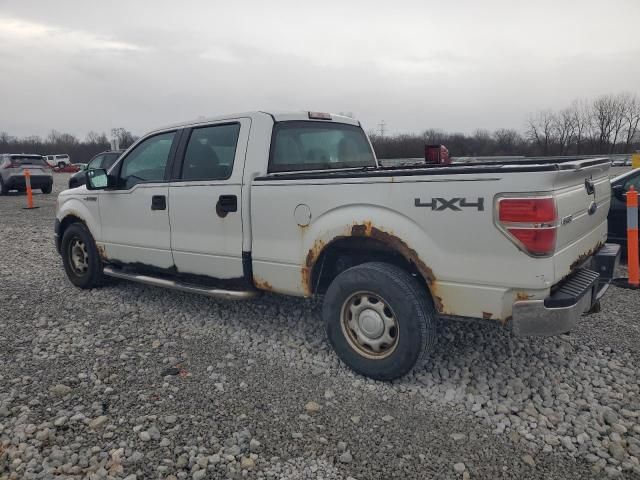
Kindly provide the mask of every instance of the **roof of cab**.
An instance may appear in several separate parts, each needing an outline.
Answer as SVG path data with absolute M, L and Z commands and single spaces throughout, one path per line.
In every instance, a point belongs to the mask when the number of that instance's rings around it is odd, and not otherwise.
M 155 132 L 165 130 L 172 128 L 177 128 L 205 124 L 213 122 L 243 118 L 253 118 L 263 116 L 270 116 L 275 122 L 288 121 L 309 121 L 330 122 L 343 123 L 360 126 L 360 122 L 356 119 L 340 115 L 331 114 L 331 120 L 318 120 L 309 118 L 309 111 L 286 112 L 269 111 L 254 111 L 250 112 L 234 113 L 212 117 L 204 118 L 172 124 L 153 130 Z

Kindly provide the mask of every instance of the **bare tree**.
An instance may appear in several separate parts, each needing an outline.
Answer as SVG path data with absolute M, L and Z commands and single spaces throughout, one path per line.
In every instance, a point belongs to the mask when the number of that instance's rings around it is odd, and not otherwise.
M 574 140 L 576 148 L 576 154 L 580 154 L 583 149 L 583 145 L 587 136 L 591 122 L 590 117 L 590 108 L 587 102 L 583 100 L 574 100 L 568 109 L 572 118 L 574 129 Z
M 629 95 L 628 102 L 624 111 L 624 137 L 625 141 L 624 148 L 625 153 L 629 151 L 638 132 L 638 128 L 640 124 L 640 99 L 635 95 Z
M 547 155 L 551 153 L 551 148 L 554 141 L 554 113 L 550 110 L 540 111 L 536 116 L 531 116 L 528 121 L 527 135 L 530 141 L 534 142 L 542 155 Z
M 108 148 L 109 144 L 109 140 L 104 132 L 100 134 L 94 131 L 91 131 L 87 134 L 85 142 L 89 144 L 98 145 L 104 146 L 104 148 Z
M 134 143 L 138 139 L 132 133 L 127 130 L 123 128 L 119 127 L 120 128 L 115 128 L 111 129 L 111 134 L 113 138 L 118 140 L 118 144 L 121 149 L 127 148 Z
M 575 134 L 576 127 L 573 113 L 569 107 L 552 116 L 552 126 L 554 138 L 558 145 L 560 155 L 566 155 Z
M 517 130 L 513 129 L 502 128 L 494 131 L 493 136 L 497 148 L 496 155 L 512 155 L 520 152 L 517 151 L 522 148 L 523 138 Z

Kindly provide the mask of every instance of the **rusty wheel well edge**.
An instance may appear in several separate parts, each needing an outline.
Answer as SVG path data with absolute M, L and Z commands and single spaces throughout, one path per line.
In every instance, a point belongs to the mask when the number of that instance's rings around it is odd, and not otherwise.
M 407 262 L 422 276 L 431 295 L 437 310 L 442 313 L 444 309 L 441 298 L 437 294 L 437 280 L 431 268 L 419 257 L 418 253 L 403 240 L 392 233 L 375 226 L 369 220 L 361 223 L 354 223 L 348 230 L 345 235 L 338 235 L 328 242 L 321 240 L 316 240 L 308 252 L 303 266 L 301 270 L 303 292 L 308 296 L 313 294 L 317 285 L 313 284 L 319 259 L 334 245 L 341 240 L 356 238 L 366 238 L 374 240 L 384 245 L 390 250 L 400 255 Z M 324 262 L 320 262 L 321 269 Z

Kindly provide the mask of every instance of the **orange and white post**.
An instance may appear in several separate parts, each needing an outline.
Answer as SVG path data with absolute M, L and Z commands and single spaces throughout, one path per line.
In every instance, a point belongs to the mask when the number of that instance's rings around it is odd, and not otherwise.
M 33 195 L 31 185 L 30 177 L 31 175 L 28 169 L 25 169 L 24 172 L 26 188 L 27 198 L 27 209 L 32 209 L 34 208 L 33 203 Z
M 629 286 L 635 288 L 640 287 L 640 271 L 639 248 L 638 225 L 638 193 L 632 185 L 626 194 L 627 204 L 627 249 Z

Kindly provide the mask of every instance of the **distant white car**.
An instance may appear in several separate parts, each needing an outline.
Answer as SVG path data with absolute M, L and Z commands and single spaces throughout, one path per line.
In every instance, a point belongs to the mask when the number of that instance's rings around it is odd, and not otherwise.
M 43 156 L 44 159 L 49 166 L 53 167 L 57 167 L 61 168 L 67 165 L 70 165 L 71 163 L 69 155 L 65 154 L 58 154 L 56 155 L 47 155 Z

